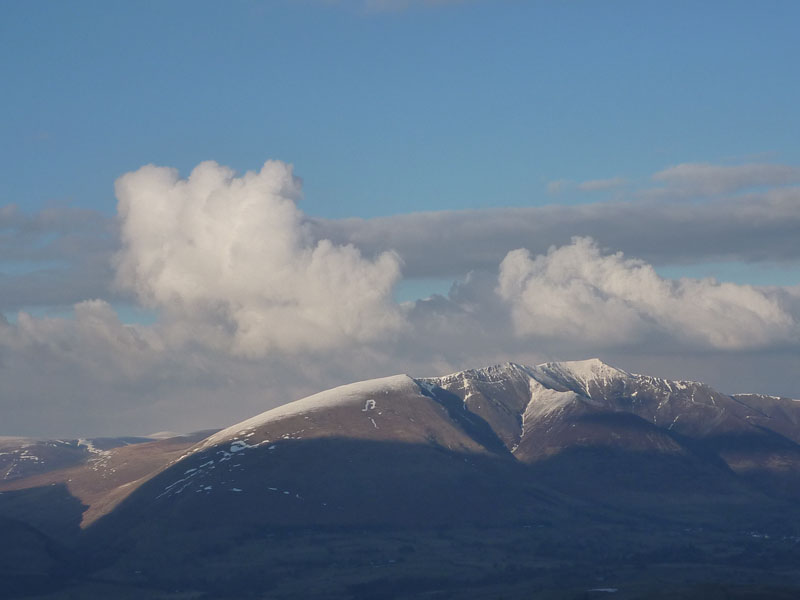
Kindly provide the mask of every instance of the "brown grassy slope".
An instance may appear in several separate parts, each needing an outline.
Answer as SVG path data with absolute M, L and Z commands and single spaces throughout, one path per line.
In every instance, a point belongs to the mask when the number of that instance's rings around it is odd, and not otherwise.
M 85 527 L 109 512 L 142 483 L 182 456 L 192 446 L 210 432 L 203 432 L 198 434 L 112 448 L 102 455 L 91 456 L 80 464 L 16 479 L 0 482 L 0 492 L 10 492 L 43 488 L 56 485 L 64 485 L 70 494 L 85 506 L 80 527 Z M 31 510 L 36 510 L 37 506 L 31 506 Z

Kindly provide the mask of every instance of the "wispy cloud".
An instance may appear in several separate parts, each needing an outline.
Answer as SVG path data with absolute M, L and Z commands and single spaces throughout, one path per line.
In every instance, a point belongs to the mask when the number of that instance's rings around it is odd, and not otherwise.
M 595 191 L 602 191 L 619 188 L 627 184 L 628 182 L 627 178 L 617 177 L 613 177 L 615 178 L 590 180 L 579 183 L 577 186 L 579 190 L 588 192 Z
M 113 272 L 108 258 L 117 247 L 118 242 L 116 226 L 112 219 L 94 211 L 76 208 L 48 208 L 33 214 L 26 214 L 13 204 L 0 207 L 0 310 L 16 310 L 23 307 L 42 306 L 69 306 L 84 299 L 108 294 Z
M 771 164 L 716 165 L 705 163 L 684 163 L 659 171 L 653 175 L 653 180 L 692 194 L 711 195 L 729 193 L 760 186 L 771 186 L 791 184 L 800 182 L 800 168 L 786 165 Z
M 548 194 L 555 195 L 559 194 L 563 192 L 572 187 L 573 183 L 568 180 L 564 179 L 559 179 L 547 182 L 546 189 Z
M 628 179 L 621 177 L 612 177 L 614 178 L 587 180 L 588 181 L 577 182 L 566 179 L 560 179 L 551 181 L 547 183 L 546 188 L 548 194 L 557 195 L 568 192 L 591 192 L 606 191 L 621 188 L 629 183 Z
M 491 269 L 512 249 L 525 247 L 536 253 L 545 252 L 550 246 L 567 244 L 574 235 L 590 236 L 600 242 L 658 265 L 718 261 L 783 261 L 800 259 L 800 246 L 797 242 L 797 233 L 800 229 L 800 188 L 786 187 L 732 198 L 723 197 L 691 202 L 672 197 L 654 200 L 634 200 L 581 204 L 422 213 L 372 219 L 314 220 L 311 224 L 316 237 L 358 245 L 367 255 L 393 248 L 404 259 L 404 274 L 409 277 L 454 277 L 473 269 Z

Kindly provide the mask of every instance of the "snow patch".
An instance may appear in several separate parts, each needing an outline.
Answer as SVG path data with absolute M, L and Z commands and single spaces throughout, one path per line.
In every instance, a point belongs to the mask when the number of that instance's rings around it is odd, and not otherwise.
M 632 376 L 627 372 L 608 365 L 596 358 L 580 361 L 570 361 L 546 363 L 531 369 L 532 375 L 538 379 L 537 375 L 541 374 L 552 378 L 561 383 L 568 383 L 573 382 L 578 383 L 588 397 L 589 393 L 589 384 L 594 382 L 606 385 L 617 379 L 628 379 Z
M 253 448 L 258 447 L 249 444 L 243 441 L 236 441 L 230 445 L 230 453 L 236 453 L 241 451 L 247 448 Z
M 113 452 L 106 450 L 101 450 L 95 447 L 91 440 L 80 438 L 77 443 L 78 447 L 85 447 L 90 454 L 91 455 L 87 462 L 91 469 L 95 471 L 104 470 L 108 467 L 108 462 Z M 105 478 L 105 473 L 103 475 Z
M 532 378 L 530 382 L 531 395 L 531 399 L 525 409 L 522 416 L 524 422 L 539 420 L 557 412 L 561 412 L 568 406 L 575 403 L 579 396 L 575 393 L 571 391 L 559 391 L 546 387 L 536 380 Z

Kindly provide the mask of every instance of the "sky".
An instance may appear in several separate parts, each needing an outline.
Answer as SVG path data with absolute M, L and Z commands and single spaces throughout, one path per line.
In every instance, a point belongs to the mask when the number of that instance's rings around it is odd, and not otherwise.
M 183 431 L 226 425 L 333 385 L 402 372 L 426 377 L 510 360 L 526 364 L 597 357 L 620 368 L 664 377 L 705 381 L 725 393 L 758 392 L 800 398 L 800 111 L 800 45 L 796 33 L 800 5 L 793 2 L 567 2 L 448 0 L 293 0 L 214 2 L 0 2 L 0 435 L 87 436 Z

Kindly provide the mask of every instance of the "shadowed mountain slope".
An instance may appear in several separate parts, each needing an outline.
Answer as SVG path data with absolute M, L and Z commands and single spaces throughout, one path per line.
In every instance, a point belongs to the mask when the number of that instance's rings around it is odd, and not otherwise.
M 672 537 L 702 530 L 688 555 L 728 565 L 749 553 L 748 531 L 769 532 L 773 563 L 800 532 L 795 518 L 800 492 L 800 402 L 757 395 L 726 396 L 703 384 L 631 374 L 593 360 L 529 366 L 510 363 L 419 380 L 403 374 L 339 387 L 270 410 L 211 435 L 146 442 L 95 452 L 79 464 L 13 478 L 0 486 L 0 513 L 63 539 L 70 534 L 35 516 L 44 496 L 57 490 L 74 496 L 69 513 L 73 529 L 81 509 L 84 531 L 70 542 L 81 549 L 82 570 L 105 585 L 194 590 L 220 597 L 240 591 L 289 598 L 309 591 L 294 583 L 304 572 L 327 578 L 332 590 L 316 590 L 314 597 L 381 597 L 367 573 L 377 564 L 393 565 L 410 590 L 431 588 L 423 557 L 438 564 L 449 589 L 459 581 L 484 581 L 490 590 L 505 589 L 479 557 L 485 551 L 501 562 L 524 556 L 546 574 L 589 556 L 617 567 L 637 554 L 645 564 L 679 554 Z M 445 531 L 454 531 L 461 544 L 444 551 L 439 546 Z M 497 536 L 497 548 L 480 550 L 483 530 Z M 446 568 L 438 561 L 451 554 L 455 562 Z

